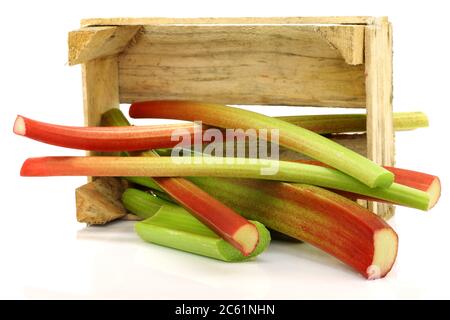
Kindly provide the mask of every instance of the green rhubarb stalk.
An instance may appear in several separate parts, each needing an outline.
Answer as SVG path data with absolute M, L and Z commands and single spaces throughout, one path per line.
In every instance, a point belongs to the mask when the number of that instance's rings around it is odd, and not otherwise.
M 128 120 L 123 113 L 119 108 L 112 108 L 102 114 L 101 119 L 101 126 L 131 126 L 130 122 Z
M 148 177 L 126 177 L 124 178 L 130 182 L 143 186 L 162 192 L 164 192 L 163 190 L 152 178 Z
M 313 115 L 291 116 L 280 116 L 276 118 L 315 132 L 321 134 L 356 132 L 366 132 L 366 122 L 367 118 L 365 114 L 328 114 L 326 115 Z M 393 126 L 395 131 L 413 130 L 417 128 L 428 127 L 428 119 L 425 113 L 419 112 L 401 112 L 393 114 Z
M 355 178 L 370 187 L 387 187 L 393 183 L 394 177 L 392 173 L 364 157 L 318 134 L 278 119 L 273 118 L 257 113 L 224 105 L 177 101 L 152 101 L 133 103 L 130 108 L 130 116 L 134 118 L 165 118 L 195 121 L 202 121 L 206 124 L 226 128 L 254 129 L 279 130 L 279 142 L 282 146 L 307 155 L 331 166 Z
M 270 233 L 262 224 L 256 221 L 252 221 L 259 233 L 259 241 L 255 250 L 250 255 L 245 256 L 238 250 L 220 237 L 209 228 L 194 217 L 182 207 L 158 198 L 140 190 L 129 188 L 123 193 L 122 200 L 124 205 L 127 209 L 145 220 L 136 223 L 135 228 L 138 235 L 145 241 L 168 247 L 224 261 L 232 262 L 243 261 L 256 256 L 266 250 L 270 242 Z
M 129 188 L 124 191 L 121 199 L 123 204 L 126 209 L 141 218 L 146 219 L 152 217 L 163 206 L 171 206 L 180 207 L 173 203 L 168 201 L 153 194 L 146 192 L 133 188 Z

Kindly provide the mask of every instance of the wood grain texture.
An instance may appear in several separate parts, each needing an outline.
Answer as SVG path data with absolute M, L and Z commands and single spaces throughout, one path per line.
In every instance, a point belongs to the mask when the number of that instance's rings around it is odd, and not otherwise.
M 126 188 L 126 184 L 124 184 L 118 179 L 110 177 L 101 177 L 93 181 L 88 183 L 76 189 L 76 209 L 77 221 L 89 224 L 105 224 L 109 222 L 126 216 L 127 213 L 120 200 L 122 194 Z
M 145 100 L 176 99 L 232 104 L 304 105 L 340 107 L 365 107 L 365 78 L 363 65 L 349 65 L 344 58 L 353 63 L 362 62 L 362 52 L 363 26 L 311 26 L 293 25 L 237 26 L 147 25 L 136 39 L 136 43 L 121 54 L 119 60 L 120 101 L 126 103 Z
M 218 18 L 161 18 L 157 17 L 141 18 L 93 18 L 81 20 L 81 27 L 94 26 L 134 25 L 159 25 L 163 24 L 167 25 L 172 24 L 244 24 L 313 24 L 343 24 L 364 25 L 372 23 L 374 19 L 373 17 L 361 16 L 354 16 L 342 17 L 331 16 L 327 17 L 250 17 Z
M 392 111 L 392 94 L 393 90 L 392 75 L 392 28 L 390 23 L 385 19 L 376 19 L 373 24 L 366 27 L 365 40 L 366 81 L 367 111 L 367 131 L 368 157 L 380 165 L 386 165 L 393 166 L 395 154 L 394 147 L 394 135 Z M 384 204 L 369 203 L 369 209 L 386 219 L 390 218 L 394 212 L 393 206 Z
M 365 28 L 362 26 L 328 26 L 326 27 L 318 27 L 317 30 L 329 43 L 333 47 L 337 49 L 347 64 L 353 65 L 364 64 L 364 36 Z
M 83 64 L 82 67 L 84 113 L 85 125 L 88 126 L 99 126 L 102 113 L 112 108 L 119 108 L 118 75 L 118 64 L 116 56 L 110 56 L 110 57 L 91 60 Z M 87 152 L 88 155 L 96 155 L 96 152 Z
M 116 54 L 123 51 L 139 30 L 140 26 L 129 26 L 115 27 L 112 26 L 108 27 L 93 27 L 83 28 L 70 32 L 68 37 L 69 55 L 69 65 L 74 65 L 86 62 L 98 58 Z

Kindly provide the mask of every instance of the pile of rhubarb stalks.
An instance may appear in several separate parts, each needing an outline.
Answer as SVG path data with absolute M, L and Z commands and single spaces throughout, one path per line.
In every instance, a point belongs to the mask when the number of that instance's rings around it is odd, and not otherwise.
M 96 178 L 80 190 L 80 196 L 85 192 L 101 193 L 96 203 L 76 204 L 89 210 L 96 206 L 110 211 L 119 210 L 118 218 L 131 213 L 137 220 L 135 227 L 137 234 L 145 241 L 224 261 L 243 261 L 256 257 L 269 246 L 271 235 L 280 234 L 306 242 L 337 258 L 368 279 L 382 278 L 391 270 L 397 255 L 398 235 L 383 219 L 357 203 L 357 199 L 389 203 L 427 211 L 435 205 L 440 195 L 440 183 L 437 177 L 429 174 L 392 167 L 383 167 L 329 139 L 323 135 L 346 132 L 365 132 L 365 115 L 339 115 L 270 117 L 257 113 L 223 105 L 184 101 L 149 101 L 132 103 L 129 112 L 130 118 L 153 118 L 201 121 L 204 125 L 199 127 L 189 123 L 170 125 L 132 126 L 118 108 L 103 113 L 101 127 L 77 127 L 49 124 L 18 116 L 14 125 L 14 133 L 45 143 L 63 147 L 106 153 L 101 156 L 28 158 L 23 164 L 20 176 L 91 176 Z M 263 130 L 278 129 L 280 146 L 311 157 L 310 161 L 283 161 L 264 159 L 208 157 L 193 153 L 181 161 L 174 161 L 170 150 L 180 142 L 172 139 L 173 130 L 182 130 L 194 146 L 193 136 L 206 128 L 233 128 Z M 394 113 L 394 130 L 409 130 L 429 125 L 423 113 Z M 261 174 L 261 169 L 275 164 L 279 171 L 270 175 Z M 100 224 L 112 219 L 102 219 L 101 211 L 96 218 Z

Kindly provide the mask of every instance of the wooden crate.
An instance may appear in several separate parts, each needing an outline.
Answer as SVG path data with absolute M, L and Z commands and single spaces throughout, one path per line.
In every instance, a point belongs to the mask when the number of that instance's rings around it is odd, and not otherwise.
M 82 20 L 80 29 L 69 33 L 69 65 L 82 64 L 85 121 L 86 125 L 99 125 L 100 116 L 105 110 L 138 100 L 172 99 L 195 100 L 228 104 L 259 105 L 272 105 L 367 108 L 367 135 L 352 140 L 350 145 L 379 164 L 394 165 L 394 136 L 392 118 L 392 29 L 387 17 L 292 17 L 287 18 L 197 18 L 191 19 L 149 18 L 122 18 Z M 368 203 L 369 209 L 388 219 L 393 213 L 393 207 L 385 205 Z

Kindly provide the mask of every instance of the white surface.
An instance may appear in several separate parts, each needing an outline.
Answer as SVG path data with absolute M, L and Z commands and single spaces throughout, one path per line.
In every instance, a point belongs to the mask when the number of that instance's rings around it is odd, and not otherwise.
M 374 1 L 370 3 L 359 1 L 310 1 L 303 3 L 296 1 L 201 1 L 138 2 L 129 0 L 98 3 L 78 3 L 18 1 L 0 3 L 1 66 L 0 73 L 1 106 L 0 129 L 1 162 L 0 251 L 0 298 L 307 298 L 450 298 L 448 273 L 450 269 L 449 246 L 450 219 L 447 183 L 449 177 L 448 162 L 448 118 L 450 108 L 448 100 L 449 48 L 445 1 L 408 2 Z M 337 261 L 306 245 L 273 243 L 268 252 L 252 263 L 227 264 L 143 243 L 133 234 L 131 223 L 120 223 L 101 228 L 86 228 L 75 221 L 74 188 L 85 182 L 85 178 L 19 178 L 21 162 L 29 156 L 58 155 L 81 155 L 82 152 L 47 146 L 12 135 L 12 126 L 16 113 L 48 122 L 82 125 L 82 100 L 80 68 L 65 66 L 67 52 L 66 37 L 69 30 L 76 29 L 81 18 L 103 16 L 291 16 L 297 15 L 388 15 L 394 24 L 394 51 L 395 93 L 394 106 L 396 111 L 425 110 L 430 118 L 431 128 L 397 135 L 397 165 L 440 175 L 444 189 L 443 197 L 435 209 L 427 213 L 401 207 L 392 223 L 400 238 L 399 256 L 396 265 L 387 278 L 372 282 L 366 281 Z M 278 111 L 267 107 L 266 112 L 296 112 L 292 109 Z

